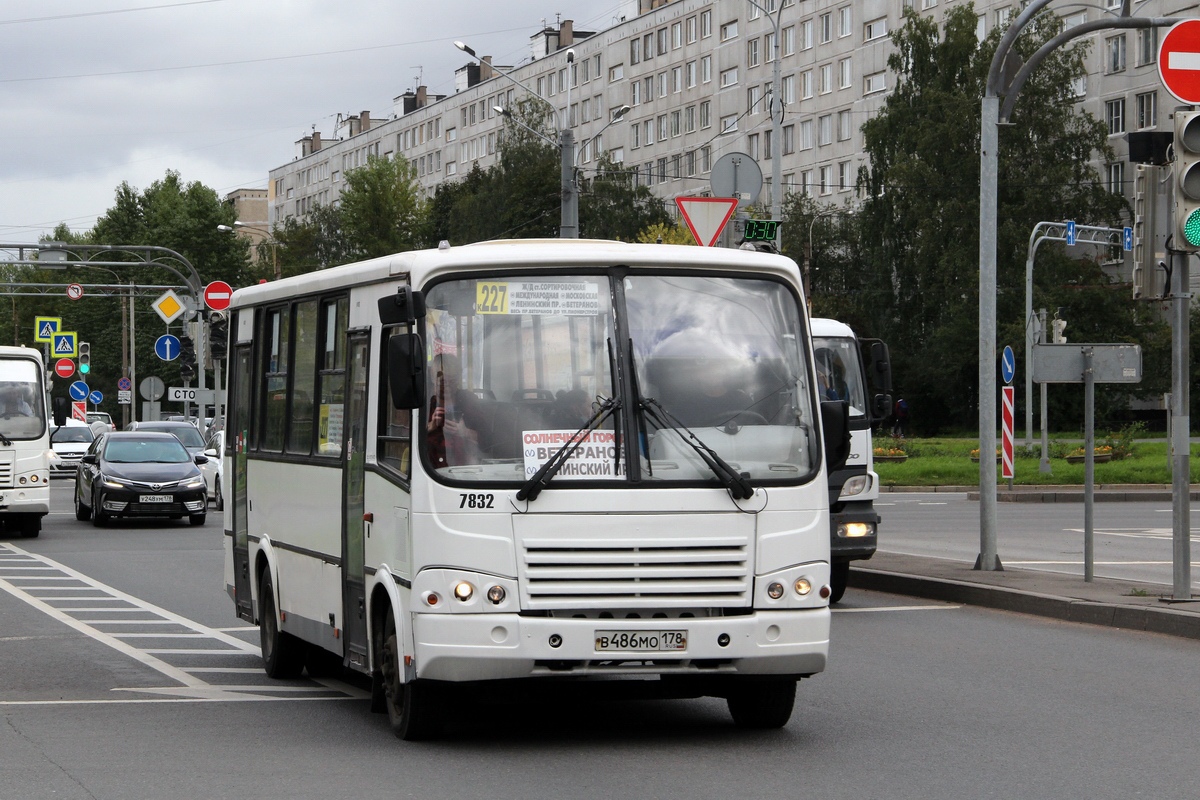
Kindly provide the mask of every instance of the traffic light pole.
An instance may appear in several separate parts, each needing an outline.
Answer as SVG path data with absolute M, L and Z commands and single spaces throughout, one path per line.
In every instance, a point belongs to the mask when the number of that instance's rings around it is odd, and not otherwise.
M 1173 251 L 1171 255 L 1172 265 L 1172 305 L 1173 317 L 1172 362 L 1171 440 L 1173 496 L 1173 600 L 1179 602 L 1191 601 L 1190 506 L 1190 360 L 1189 349 L 1191 296 L 1189 283 L 1188 252 Z

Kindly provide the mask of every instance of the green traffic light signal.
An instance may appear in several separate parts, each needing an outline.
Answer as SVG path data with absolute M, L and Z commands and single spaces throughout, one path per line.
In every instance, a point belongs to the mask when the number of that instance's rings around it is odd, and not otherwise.
M 1195 209 L 1188 214 L 1184 222 L 1182 232 L 1185 239 L 1190 246 L 1195 247 L 1200 247 L 1200 209 Z
M 78 345 L 78 372 L 82 375 L 87 375 L 90 371 L 90 343 L 81 341 Z
M 85 375 L 90 372 L 90 365 L 86 363 L 80 363 L 78 366 L 78 372 Z

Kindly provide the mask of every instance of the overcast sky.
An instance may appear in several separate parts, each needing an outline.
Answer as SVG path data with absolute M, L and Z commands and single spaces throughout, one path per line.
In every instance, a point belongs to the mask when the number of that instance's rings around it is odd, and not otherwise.
M 0 113 L 4 121 L 0 160 L 0 243 L 34 242 L 63 221 L 74 231 L 86 231 L 113 203 L 115 190 L 123 180 L 140 190 L 175 169 L 185 182 L 200 181 L 222 195 L 238 187 L 266 188 L 268 170 L 293 158 L 295 141 L 314 128 L 332 136 L 336 116 L 369 110 L 375 119 L 391 116 L 393 98 L 423 82 L 432 93 L 452 93 L 454 71 L 469 60 L 451 44 L 459 38 L 499 64 L 518 64 L 529 58 L 529 36 L 559 18 L 575 20 L 576 29 L 602 30 L 612 25 L 628 3 L 617 0 L 456 0 L 441 3 L 406 0 L 38 0 L 0 0 Z

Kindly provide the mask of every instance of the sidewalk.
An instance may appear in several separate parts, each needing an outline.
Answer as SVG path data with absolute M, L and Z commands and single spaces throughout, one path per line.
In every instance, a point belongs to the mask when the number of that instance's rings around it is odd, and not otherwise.
M 866 589 L 1042 616 L 1061 620 L 1152 632 L 1200 640 L 1200 602 L 1166 603 L 1162 598 L 1171 599 L 1172 587 L 1098 578 L 1087 584 L 1082 576 L 1025 569 L 1006 569 L 1002 571 L 975 571 L 966 562 L 878 552 L 870 560 L 851 562 L 849 590 Z
M 1084 487 L 1080 485 L 1014 485 L 1011 490 L 1003 483 L 997 487 L 997 502 L 1041 503 L 1048 502 L 1084 502 Z M 1172 487 L 1164 484 L 1094 484 L 1093 489 L 1093 502 L 1172 501 Z M 969 500 L 979 501 L 978 486 L 880 486 L 880 493 L 951 493 L 966 494 Z M 1200 484 L 1191 484 L 1189 495 L 1192 501 L 1200 501 Z

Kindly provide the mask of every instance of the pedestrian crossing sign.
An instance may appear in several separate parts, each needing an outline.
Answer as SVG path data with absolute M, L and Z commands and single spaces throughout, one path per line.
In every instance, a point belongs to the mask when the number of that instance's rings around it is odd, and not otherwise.
M 56 331 L 53 335 L 52 340 L 52 356 L 56 358 L 73 358 L 77 357 L 77 345 L 78 337 L 76 332 L 60 332 Z
M 62 328 L 62 318 L 58 317 L 48 317 L 40 316 L 35 318 L 35 341 L 43 343 L 52 343 L 54 334 Z

